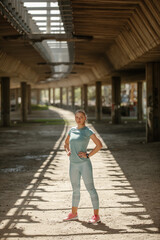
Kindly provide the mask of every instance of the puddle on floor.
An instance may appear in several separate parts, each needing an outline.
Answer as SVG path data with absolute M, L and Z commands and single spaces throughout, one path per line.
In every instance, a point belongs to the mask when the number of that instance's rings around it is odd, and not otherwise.
M 0 172 L 7 173 L 21 172 L 25 170 L 24 166 L 20 165 L 16 165 L 16 167 L 12 168 L 8 168 L 0 169 Z
M 1 130 L 0 132 L 11 133 L 18 133 L 20 131 L 18 130 Z
M 39 131 L 38 133 L 42 136 L 60 136 L 61 135 L 61 131 L 59 130 L 52 130 L 54 131 L 50 130 L 48 131 L 46 130 L 44 131 Z
M 12 133 L 19 134 L 17 133 L 22 134 L 27 134 L 27 132 L 23 130 L 1 130 L 0 132 L 3 133 Z
M 28 159 L 33 159 L 39 161 L 44 159 L 42 158 L 46 158 L 50 155 L 28 155 L 23 158 Z

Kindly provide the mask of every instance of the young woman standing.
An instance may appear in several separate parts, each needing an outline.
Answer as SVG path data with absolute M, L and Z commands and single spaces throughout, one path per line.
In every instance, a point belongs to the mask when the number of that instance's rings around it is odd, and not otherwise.
M 80 199 L 80 180 L 82 175 L 85 186 L 88 191 L 90 195 L 94 211 L 94 214 L 88 223 L 95 223 L 100 222 L 99 211 L 99 200 L 97 192 L 94 186 L 93 176 L 92 171 L 92 165 L 90 159 L 90 157 L 97 153 L 102 147 L 102 142 L 98 139 L 93 131 L 85 125 L 86 120 L 87 118 L 85 112 L 82 110 L 77 110 L 75 114 L 75 119 L 77 126 L 71 128 L 65 141 L 65 145 L 64 147 L 70 159 L 70 169 L 69 171 L 70 179 L 73 191 L 72 200 L 72 212 L 63 220 L 68 221 L 78 219 L 77 211 Z M 90 153 L 87 153 L 87 148 L 90 138 L 92 139 L 96 146 Z

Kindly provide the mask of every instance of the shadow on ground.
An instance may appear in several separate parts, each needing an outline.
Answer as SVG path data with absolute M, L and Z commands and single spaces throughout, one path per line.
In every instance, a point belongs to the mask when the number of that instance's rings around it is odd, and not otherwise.
M 143 230 L 149 233 L 158 233 L 153 228 L 160 228 L 160 223 L 159 219 L 160 213 L 160 207 L 159 203 L 160 195 L 159 185 L 160 181 L 160 142 L 150 143 L 146 143 L 145 138 L 145 124 L 131 123 L 124 125 L 125 124 L 117 125 L 107 125 L 98 123 L 94 123 L 93 125 L 106 144 L 108 148 L 107 148 L 111 153 L 121 169 L 119 170 L 112 159 L 108 159 L 104 160 L 107 169 L 110 173 L 109 175 L 113 177 L 113 181 L 115 190 L 131 190 L 131 192 L 122 193 L 118 192 L 119 199 L 124 196 L 129 200 L 124 201 L 118 200 L 122 208 L 129 210 L 122 213 L 127 216 L 134 216 L 139 219 L 144 220 L 153 219 L 153 224 L 142 224 L 137 225 L 133 223 L 128 222 L 129 227 L 134 230 Z M 132 207 L 137 210 L 132 212 Z M 105 152 L 105 149 L 100 150 Z M 137 195 L 139 199 L 137 202 Z M 141 209 L 144 207 L 145 211 Z M 132 188 L 134 191 L 133 193 Z
M 52 127 L 51 122 L 46 122 L 36 121 L 33 123 L 25 123 L 17 122 L 16 125 L 9 128 L 0 128 L 0 194 L 0 217 L 1 223 L 0 227 L 1 231 L 0 235 L 2 239 L 7 239 L 13 237 L 29 237 L 23 233 L 23 229 L 16 229 L 16 223 L 35 223 L 39 221 L 33 218 L 28 214 L 24 214 L 25 210 L 37 211 L 45 211 L 45 209 L 39 209 L 33 204 L 35 201 L 44 202 L 43 197 L 35 197 L 34 195 L 35 191 L 41 193 L 45 192 L 45 186 L 49 184 L 44 182 L 45 180 L 53 182 L 54 177 L 56 181 L 56 175 L 51 178 L 45 177 L 45 173 L 49 172 L 48 168 L 51 164 L 53 166 L 49 169 L 53 169 L 57 166 L 58 160 L 53 161 L 58 152 L 63 150 L 60 149 L 61 144 L 64 139 L 67 129 L 65 126 L 65 121 L 56 113 L 52 111 L 48 113 L 53 119 L 56 118 L 56 121 L 52 120 L 52 124 L 56 125 L 56 129 Z M 54 148 L 58 140 L 59 140 L 58 145 Z M 46 113 L 40 113 L 41 116 Z M 53 170 L 50 174 L 54 174 Z
M 43 197 L 43 193 L 47 193 L 45 187 L 51 187 L 57 184 L 56 179 L 57 175 L 54 171 L 59 163 L 59 158 L 55 156 L 65 150 L 60 147 L 68 130 L 65 122 L 59 114 L 52 111 L 47 114 L 53 119 L 59 119 L 59 125 L 57 120 L 51 122 L 57 127 L 50 126 L 50 121 L 44 122 L 39 121 L 34 123 L 19 124 L 10 128 L 0 128 L 0 184 L 0 219 L 4 222 L 1 226 L 1 239 L 20 238 L 65 237 L 80 237 L 101 236 L 105 234 L 129 234 L 148 233 L 157 234 L 157 230 L 153 229 L 159 227 L 159 167 L 160 143 L 155 143 L 145 144 L 145 126 L 137 123 L 124 125 L 115 126 L 103 123 L 93 123 L 93 125 L 107 146 L 100 151 L 105 154 L 109 150 L 114 158 L 114 160 L 106 157 L 102 160 L 113 182 L 112 187 L 115 193 L 119 198 L 118 205 L 112 208 L 120 210 L 123 215 L 130 217 L 134 216 L 139 219 L 143 220 L 143 224 L 135 224 L 129 221 L 126 228 L 120 227 L 111 228 L 103 222 L 97 225 L 91 225 L 83 221 L 78 221 L 79 226 L 74 233 L 70 231 L 66 234 L 60 232 L 58 235 L 53 233 L 39 234 L 30 231 L 30 234 L 26 233 L 22 227 L 17 228 L 17 223 L 36 223 L 42 224 L 38 218 L 34 215 L 29 214 L 29 211 L 48 212 L 46 213 L 57 211 L 70 210 L 65 206 L 57 209 L 47 205 L 47 201 Z M 40 208 L 33 203 L 37 201 L 46 203 L 46 208 Z M 80 226 L 86 227 L 86 231 L 82 232 Z M 51 228 L 57 222 L 49 222 Z M 148 219 L 153 220 L 153 223 L 145 223 Z M 114 165 L 116 160 L 121 170 Z M 42 193 L 42 196 L 36 196 L 35 192 Z M 63 195 L 63 190 L 57 188 L 57 193 L 61 191 Z M 46 173 L 50 173 L 49 177 L 44 176 Z M 107 210 L 113 206 L 105 206 Z M 120 200 L 124 195 L 126 200 Z M 63 223 L 59 227 L 65 228 Z M 89 233 L 88 230 L 94 230 Z M 44 113 L 40 113 L 41 117 Z M 108 189 L 100 189 L 105 191 Z

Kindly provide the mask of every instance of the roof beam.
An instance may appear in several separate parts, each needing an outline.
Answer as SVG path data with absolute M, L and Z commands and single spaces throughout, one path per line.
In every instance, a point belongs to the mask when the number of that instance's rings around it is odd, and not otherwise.
M 42 63 L 38 63 L 38 65 L 49 65 L 53 66 L 64 65 L 84 65 L 84 63 L 80 62 L 73 62 L 75 63 L 69 62 L 53 62 L 55 63 L 50 62 L 46 63 L 48 62 L 40 62 Z
M 72 20 L 66 19 L 68 20 L 63 20 L 63 22 L 62 22 L 59 20 L 52 20 L 51 18 L 50 23 L 66 23 L 64 24 L 69 23 L 71 24 L 72 22 Z M 46 20 L 36 20 L 36 23 L 40 23 L 45 22 L 46 24 Z
M 39 34 L 40 33 L 37 33 L 33 34 L 28 34 L 24 36 L 23 34 L 19 35 L 11 35 L 3 36 L 3 39 L 8 40 L 14 41 L 13 40 L 17 41 L 17 39 L 20 39 L 29 40 L 33 42 L 42 42 L 44 40 L 52 40 L 61 41 L 74 42 L 89 41 L 93 40 L 93 36 L 81 35 L 74 35 L 70 33 L 69 34 L 63 33 L 56 34 L 52 33 L 44 34 L 45 33 Z
M 29 3 L 27 2 L 31 3 L 38 2 L 38 3 L 41 2 L 45 2 L 54 3 L 58 3 L 58 0 L 21 0 L 21 2 L 25 3 Z M 69 4 L 69 1 L 65 0 L 61 0 L 62 4 Z
M 57 3 L 57 0 L 51 0 L 53 1 L 49 0 L 22 0 L 20 1 L 24 3 L 27 2 L 31 2 L 29 3 L 36 2 L 50 2 Z
M 63 25 L 52 25 L 49 27 L 54 28 L 63 28 L 61 27 L 65 28 L 64 27 Z M 47 25 L 38 25 L 38 27 L 47 27 Z
M 29 39 L 34 42 L 40 42 L 44 40 L 47 40 L 52 39 L 58 41 L 78 41 L 91 40 L 94 38 L 91 36 L 86 36 L 66 34 L 28 34 Z
M 61 14 L 31 14 L 33 18 L 34 17 L 61 17 Z M 67 17 L 71 17 L 72 20 L 72 14 L 71 13 L 69 14 L 64 14 L 62 15 L 66 17 L 67 15 Z M 67 18 L 67 19 L 68 19 L 69 18 Z
M 27 7 L 27 10 L 31 11 L 30 10 L 32 11 L 33 9 L 35 11 L 36 10 L 40 11 L 38 10 L 53 10 L 57 11 L 60 10 L 59 7 Z M 71 12 L 71 9 L 69 8 L 64 10 L 62 11 L 64 12 Z
M 25 37 L 22 33 L 22 35 L 11 35 L 3 36 L 3 39 L 8 40 L 15 40 L 20 39 L 29 40 L 33 42 L 42 42 L 44 40 L 50 40 L 63 41 L 74 42 L 85 41 L 89 41 L 93 40 L 93 36 L 81 35 L 75 35 L 68 33 L 70 34 L 64 34 L 66 33 L 60 34 L 62 33 L 58 34 L 45 34 L 41 33 L 43 34 L 27 34 Z
M 59 32 L 60 30 L 63 31 L 67 29 L 67 30 L 71 30 L 72 28 L 72 26 L 64 26 L 66 27 L 62 26 L 57 26 L 59 25 L 55 26 L 51 26 L 51 31 L 53 28 L 53 31 L 56 27 Z M 45 25 L 38 25 L 39 28 L 47 28 L 47 26 Z M 63 29 L 62 30 L 62 28 L 63 28 Z

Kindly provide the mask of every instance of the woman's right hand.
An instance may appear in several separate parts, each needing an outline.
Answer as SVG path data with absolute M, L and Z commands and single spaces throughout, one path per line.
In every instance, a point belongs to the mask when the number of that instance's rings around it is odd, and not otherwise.
M 71 155 L 71 151 L 68 151 L 67 154 L 67 156 L 70 156 Z

